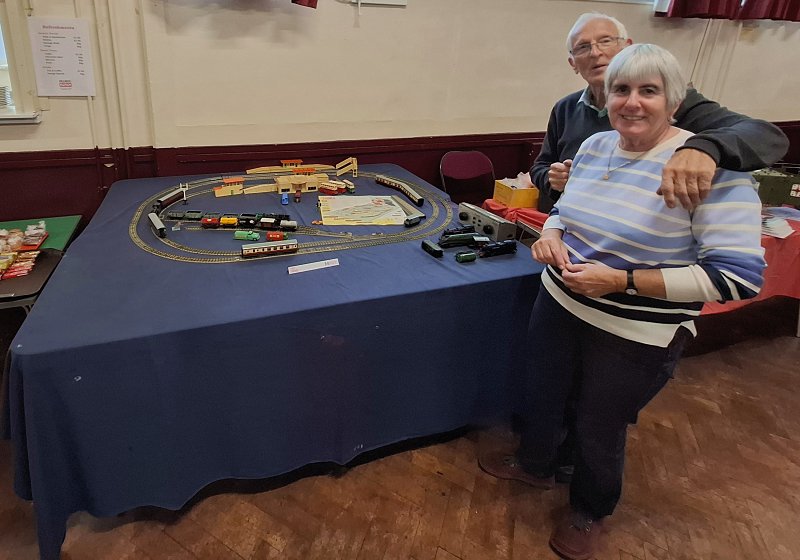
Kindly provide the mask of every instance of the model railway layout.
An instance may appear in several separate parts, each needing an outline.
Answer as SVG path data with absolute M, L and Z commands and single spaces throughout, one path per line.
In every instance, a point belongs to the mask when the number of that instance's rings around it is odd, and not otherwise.
M 233 213 L 216 212 L 214 191 L 224 184 L 225 177 L 219 176 L 200 179 L 173 186 L 145 200 L 136 211 L 129 226 L 130 239 L 141 249 L 162 258 L 193 263 L 232 263 L 297 254 L 319 253 L 383 245 L 438 236 L 453 220 L 454 212 L 449 198 L 439 191 L 383 174 L 370 173 L 360 170 L 356 181 L 378 185 L 400 192 L 394 198 L 407 214 L 406 224 L 395 232 L 373 232 L 360 234 L 334 227 L 326 228 L 317 221 L 307 225 L 285 213 L 269 212 Z M 223 232 L 242 241 L 263 241 L 243 244 L 229 250 L 187 245 L 186 236 L 173 236 L 169 234 L 173 226 L 189 232 L 197 239 L 205 239 L 212 231 Z M 286 174 L 283 170 L 261 173 L 248 172 L 247 180 L 255 182 L 272 180 Z M 248 201 L 265 201 L 258 196 L 249 196 Z M 346 181 L 350 193 L 354 191 L 353 181 Z M 304 204 L 314 204 L 313 199 L 302 198 Z M 287 232 L 280 240 L 275 232 Z M 270 206 L 279 204 L 277 198 Z M 405 201 L 406 196 L 413 205 Z

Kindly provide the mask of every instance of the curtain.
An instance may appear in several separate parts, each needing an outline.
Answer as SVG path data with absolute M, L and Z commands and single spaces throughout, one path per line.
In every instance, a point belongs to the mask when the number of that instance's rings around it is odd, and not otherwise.
M 663 15 L 667 17 L 697 18 L 718 18 L 735 19 L 738 12 L 741 0 L 673 0 L 665 12 L 658 13 L 655 15 Z
M 691 18 L 721 18 L 737 20 L 754 19 L 765 19 L 795 21 L 800 21 L 800 0 L 743 0 L 690 0 L 653 0 L 654 12 L 656 16 Z
M 747 0 L 738 13 L 737 19 L 768 19 L 777 20 L 800 21 L 800 0 Z

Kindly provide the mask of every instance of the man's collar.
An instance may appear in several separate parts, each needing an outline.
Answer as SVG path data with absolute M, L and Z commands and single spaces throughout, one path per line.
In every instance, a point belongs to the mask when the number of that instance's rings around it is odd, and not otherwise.
M 589 87 L 587 87 L 583 92 L 578 100 L 578 103 L 581 103 L 593 109 L 597 112 L 599 117 L 603 117 L 607 115 L 607 108 L 599 109 L 594 105 L 592 95 Z

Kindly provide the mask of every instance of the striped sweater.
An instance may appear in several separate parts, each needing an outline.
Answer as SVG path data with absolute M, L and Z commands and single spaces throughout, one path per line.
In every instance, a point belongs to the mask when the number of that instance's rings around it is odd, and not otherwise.
M 660 186 L 663 167 L 673 153 L 692 134 L 681 129 L 678 134 L 645 153 L 624 152 L 618 146 L 619 134 L 615 131 L 597 133 L 584 142 L 576 155 L 565 191 L 544 225 L 544 229 L 561 229 L 573 263 L 600 263 L 616 269 L 672 269 L 664 274 L 667 292 L 707 294 L 696 301 L 679 301 L 615 293 L 596 298 L 579 295 L 565 287 L 557 270 L 549 265 L 542 277 L 543 285 L 564 308 L 589 323 L 626 339 L 666 348 L 680 325 L 695 333 L 693 318 L 700 314 L 704 299 L 738 300 L 753 297 L 760 291 L 765 263 L 760 242 L 760 203 L 750 174 L 717 169 L 710 194 L 693 212 L 680 207 L 669 209 L 657 191 Z M 686 281 L 690 269 L 703 285 L 699 288 L 675 285 Z

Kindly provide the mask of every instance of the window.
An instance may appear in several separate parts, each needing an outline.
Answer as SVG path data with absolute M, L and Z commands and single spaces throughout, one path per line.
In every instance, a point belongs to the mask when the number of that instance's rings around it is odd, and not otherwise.
M 0 25 L 0 110 L 4 110 L 9 107 L 13 107 L 12 91 L 9 71 L 8 66 L 8 59 L 4 44 L 2 25 Z
M 39 123 L 38 99 L 31 92 L 35 91 L 35 79 L 31 71 L 31 66 L 28 61 L 30 48 L 27 42 L 27 21 L 19 2 L 10 2 L 0 0 L 0 124 Z

